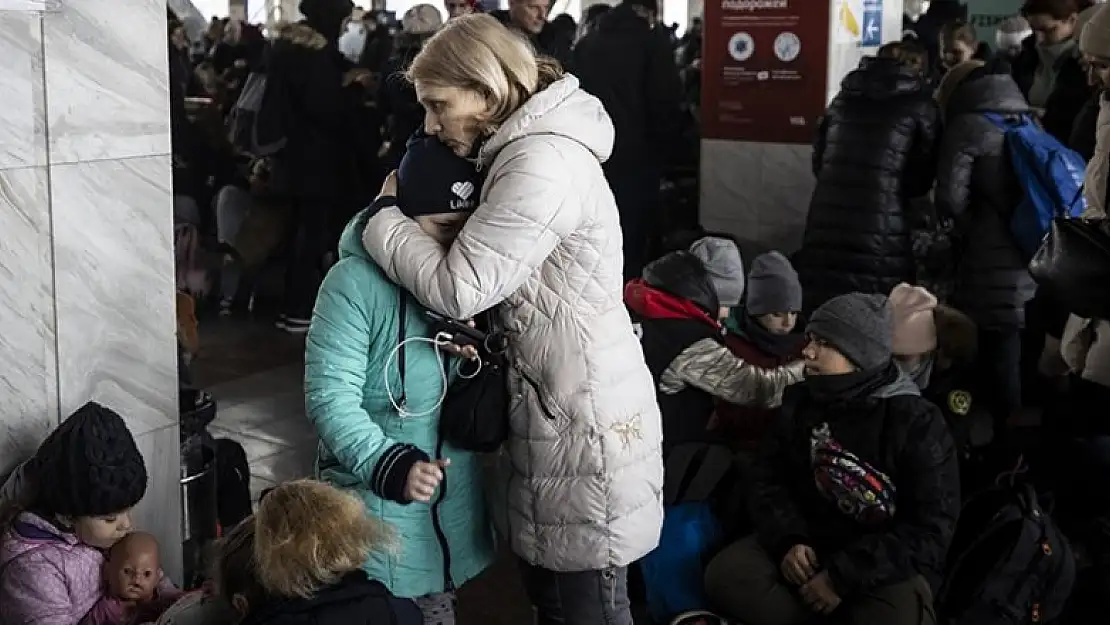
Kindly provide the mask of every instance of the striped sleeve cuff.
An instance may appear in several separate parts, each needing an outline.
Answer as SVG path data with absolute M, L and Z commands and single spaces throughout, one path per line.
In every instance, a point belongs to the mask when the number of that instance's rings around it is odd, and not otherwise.
M 405 495 L 405 487 L 410 470 L 416 462 L 429 462 L 429 456 L 418 448 L 410 444 L 398 443 L 385 450 L 375 466 L 371 476 L 371 490 L 379 497 L 404 504 L 412 502 Z

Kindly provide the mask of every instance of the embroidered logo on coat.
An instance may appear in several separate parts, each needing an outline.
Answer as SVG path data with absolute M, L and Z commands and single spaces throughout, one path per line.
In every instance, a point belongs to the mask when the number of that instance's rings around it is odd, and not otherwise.
M 954 390 L 949 393 L 947 403 L 951 412 L 961 416 L 966 416 L 970 411 L 972 403 L 972 397 L 969 392 L 961 390 Z

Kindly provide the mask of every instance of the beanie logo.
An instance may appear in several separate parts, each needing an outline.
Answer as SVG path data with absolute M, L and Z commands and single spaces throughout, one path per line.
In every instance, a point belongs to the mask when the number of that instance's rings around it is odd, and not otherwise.
M 474 191 L 474 184 L 468 181 L 460 181 L 452 184 L 451 191 L 458 197 L 464 201 L 468 200 Z

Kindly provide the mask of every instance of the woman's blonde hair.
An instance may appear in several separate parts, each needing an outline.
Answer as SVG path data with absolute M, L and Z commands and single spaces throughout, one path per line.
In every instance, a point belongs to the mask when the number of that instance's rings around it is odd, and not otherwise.
M 312 480 L 299 480 L 279 485 L 263 498 L 255 515 L 255 537 L 254 554 L 260 583 L 267 592 L 282 597 L 309 597 L 322 588 L 335 584 L 345 575 L 362 567 L 372 550 L 385 548 L 392 543 L 392 534 L 384 524 L 368 514 L 359 498 L 324 483 Z
M 408 80 L 440 87 L 452 87 L 476 92 L 484 98 L 489 107 L 487 123 L 497 127 L 536 93 L 562 77 L 565 73 L 557 61 L 544 57 L 537 57 L 529 42 L 503 25 L 493 17 L 485 14 L 470 14 L 450 21 L 426 42 L 406 73 Z

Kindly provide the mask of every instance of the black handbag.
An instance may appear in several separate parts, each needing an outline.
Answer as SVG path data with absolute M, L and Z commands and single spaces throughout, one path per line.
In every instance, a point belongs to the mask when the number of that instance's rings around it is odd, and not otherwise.
M 1040 286 L 1046 289 L 1070 312 L 1080 317 L 1106 319 L 1110 318 L 1110 226 L 1105 219 L 1083 219 L 1059 217 L 1053 220 L 1050 231 L 1029 264 L 1029 271 Z
M 508 370 L 510 363 L 507 354 L 508 342 L 501 332 L 489 332 L 478 347 L 478 360 L 462 362 L 458 375 L 448 389 L 440 413 L 440 435 L 442 439 L 463 450 L 484 453 L 495 451 L 507 440 L 509 431 L 509 401 Z

